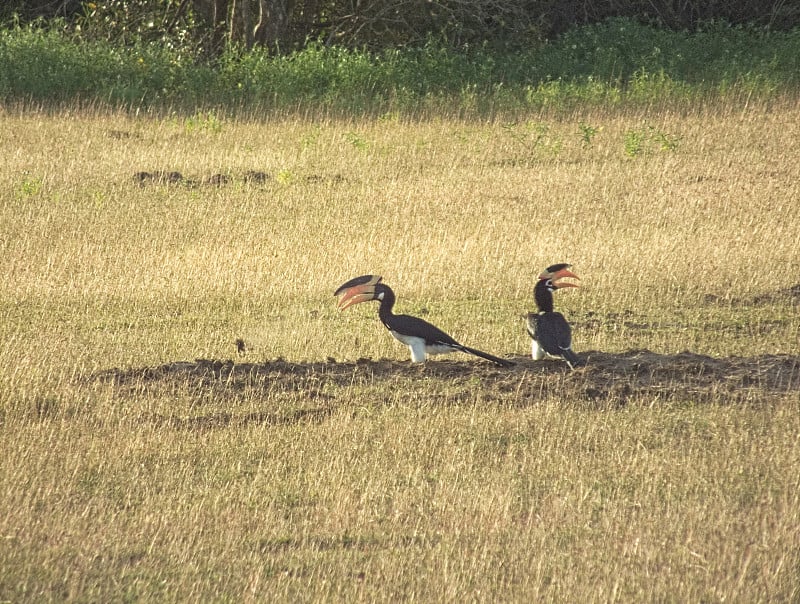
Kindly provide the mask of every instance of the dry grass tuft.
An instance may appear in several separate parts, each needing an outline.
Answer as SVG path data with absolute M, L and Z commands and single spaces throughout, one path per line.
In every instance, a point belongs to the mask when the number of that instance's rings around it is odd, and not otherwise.
M 696 114 L 603 112 L 480 123 L 443 118 L 422 122 L 277 119 L 270 122 L 90 115 L 4 114 L 0 126 L 0 431 L 0 489 L 0 600 L 474 600 L 478 601 L 797 600 L 800 565 L 800 395 L 798 293 L 800 269 L 800 199 L 794 150 L 800 129 L 798 106 L 790 103 L 768 107 L 720 107 Z M 331 293 L 340 282 L 366 272 L 382 274 L 397 293 L 399 310 L 426 317 L 465 343 L 518 361 L 510 371 L 461 355 L 412 366 L 366 304 L 340 314 Z M 532 280 L 544 265 L 572 261 L 583 287 L 558 294 L 556 304 L 573 324 L 575 345 L 589 363 L 573 373 L 558 361 L 529 362 L 522 316 L 532 308 Z

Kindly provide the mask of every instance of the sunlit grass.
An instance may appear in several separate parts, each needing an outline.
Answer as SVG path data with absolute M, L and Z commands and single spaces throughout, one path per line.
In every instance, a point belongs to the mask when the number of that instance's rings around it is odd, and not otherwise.
M 577 351 L 681 353 L 759 360 L 778 353 L 797 360 L 800 223 L 796 171 L 797 105 L 773 106 L 720 106 L 694 113 L 591 110 L 475 122 L 443 117 L 425 121 L 304 119 L 234 121 L 216 113 L 174 118 L 5 112 L 0 121 L 0 387 L 1 599 L 379 600 L 783 600 L 797 599 L 800 419 L 791 368 L 783 392 L 753 389 L 747 404 L 730 401 L 725 387 L 669 398 L 633 393 L 621 404 L 592 402 L 587 379 L 556 364 L 504 373 L 464 356 L 419 369 L 406 367 L 408 352 L 388 335 L 369 304 L 338 312 L 332 291 L 346 279 L 366 272 L 382 274 L 398 295 L 398 310 L 423 316 L 471 346 L 522 359 L 530 349 L 520 315 L 532 309 L 533 278 L 548 263 L 570 261 L 583 287 L 557 294 L 557 305 L 573 323 Z M 267 370 L 278 356 L 294 364 L 280 376 L 156 374 L 161 365 L 209 357 Z M 136 184 L 136 171 L 180 171 L 184 182 Z M 96 377 L 113 368 L 134 373 L 128 382 Z M 202 184 L 213 174 L 229 175 L 228 185 Z M 268 173 L 263 184 L 245 179 L 248 170 Z M 238 357 L 234 339 L 244 338 L 249 352 Z M 359 357 L 397 363 L 358 365 Z

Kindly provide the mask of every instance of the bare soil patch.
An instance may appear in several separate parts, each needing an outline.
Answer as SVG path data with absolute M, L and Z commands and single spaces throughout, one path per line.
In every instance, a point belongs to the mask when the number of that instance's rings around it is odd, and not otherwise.
M 800 357 L 791 355 L 716 358 L 687 351 L 671 355 L 642 350 L 632 350 L 621 353 L 589 352 L 581 355 L 588 360 L 586 366 L 574 371 L 558 360 L 533 361 L 524 357 L 515 358 L 516 365 L 508 369 L 469 360 L 434 360 L 422 365 L 389 359 L 360 359 L 356 361 L 292 362 L 281 359 L 259 362 L 205 359 L 175 362 L 149 367 L 105 370 L 90 376 L 89 381 L 111 382 L 120 392 L 161 393 L 190 391 L 215 400 L 265 394 L 299 396 L 308 406 L 286 414 L 262 413 L 239 415 L 224 413 L 190 419 L 162 418 L 163 422 L 190 427 L 206 423 L 220 425 L 256 423 L 281 424 L 324 420 L 334 409 L 342 388 L 385 384 L 389 388 L 404 388 L 424 378 L 441 380 L 452 394 L 448 401 L 480 398 L 483 402 L 518 405 L 534 404 L 548 396 L 558 396 L 566 401 L 604 406 L 619 406 L 635 400 L 650 402 L 677 400 L 695 403 L 735 403 L 777 400 L 800 394 Z
M 186 176 L 178 171 L 156 170 L 154 171 L 136 171 L 133 176 L 133 182 L 140 187 L 163 185 L 183 186 L 193 188 L 206 186 L 211 187 L 221 187 L 237 182 L 253 185 L 262 185 L 274 179 L 273 175 L 261 170 L 248 170 L 240 174 L 219 172 L 200 176 Z M 301 181 L 311 184 L 315 183 L 338 184 L 346 182 L 347 178 L 340 174 L 325 175 L 321 174 L 308 174 L 298 177 Z

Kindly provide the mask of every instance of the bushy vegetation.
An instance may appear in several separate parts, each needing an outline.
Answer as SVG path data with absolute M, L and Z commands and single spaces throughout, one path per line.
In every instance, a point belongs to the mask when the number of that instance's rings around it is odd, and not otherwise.
M 193 108 L 198 105 L 250 110 L 315 110 L 351 113 L 424 110 L 459 107 L 464 113 L 566 107 L 581 103 L 610 105 L 662 102 L 692 102 L 709 97 L 744 94 L 770 98 L 796 89 L 800 72 L 800 29 L 781 33 L 717 24 L 694 33 L 659 30 L 627 20 L 618 19 L 569 31 L 555 40 L 524 51 L 499 53 L 487 47 L 455 51 L 433 42 L 421 47 L 373 52 L 314 44 L 292 54 L 276 55 L 257 47 L 247 51 L 227 50 L 219 58 L 207 59 L 158 44 L 136 43 L 126 47 L 108 41 L 78 42 L 60 27 L 17 27 L 0 32 L 0 97 L 4 102 L 69 103 L 79 100 L 130 108 Z
M 773 31 L 787 31 L 800 26 L 800 5 L 782 0 L 727 0 L 721 3 L 704 0 L 615 0 L 597 3 L 585 0 L 371 0 L 365 3 L 348 0 L 127 0 L 5 0 L 0 6 L 0 23 L 11 21 L 24 24 L 61 19 L 65 28 L 85 41 L 106 40 L 118 43 L 152 42 L 217 57 L 227 47 L 264 47 L 283 54 L 305 48 L 309 41 L 322 41 L 352 49 L 381 50 L 400 47 L 419 47 L 432 37 L 450 49 L 487 44 L 496 49 L 525 49 L 537 40 L 551 40 L 569 30 L 615 18 L 624 18 L 676 31 L 696 31 L 712 21 L 753 26 Z

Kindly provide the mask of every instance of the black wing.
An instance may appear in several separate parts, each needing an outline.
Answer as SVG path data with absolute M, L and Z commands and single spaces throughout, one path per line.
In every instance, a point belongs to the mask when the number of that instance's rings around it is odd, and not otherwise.
M 483 358 L 501 366 L 510 366 L 515 363 L 461 344 L 437 327 L 422 319 L 407 315 L 394 315 L 389 323 L 385 323 L 386 327 L 402 335 L 418 337 L 423 338 L 428 345 L 442 345 Z
M 551 312 L 538 315 L 533 315 L 534 331 L 531 335 L 547 353 L 553 356 L 562 356 L 572 369 L 584 364 L 571 348 L 571 327 L 562 315 L 557 312 Z M 531 321 L 529 316 L 529 334 L 531 327 Z
M 538 315 L 534 313 L 530 313 L 527 315 L 526 328 L 527 332 L 531 338 L 538 341 L 537 333 L 538 327 Z
M 455 348 L 461 346 L 457 341 L 437 327 L 422 319 L 407 315 L 393 315 L 389 323 L 386 323 L 386 327 L 403 335 L 423 338 L 427 344 L 439 344 L 451 346 Z
M 554 356 L 562 356 L 565 350 L 571 349 L 571 328 L 561 313 L 554 312 L 537 315 L 535 315 L 535 328 L 533 336 L 547 353 Z

